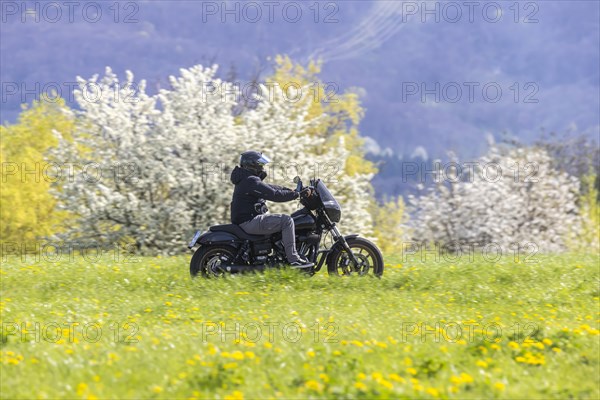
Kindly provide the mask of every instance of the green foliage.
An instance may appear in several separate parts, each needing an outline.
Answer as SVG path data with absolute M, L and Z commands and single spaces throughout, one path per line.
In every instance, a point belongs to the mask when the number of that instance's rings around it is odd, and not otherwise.
M 332 279 L 321 273 L 311 278 L 286 270 L 215 280 L 190 280 L 186 266 L 190 258 L 135 258 L 116 251 L 95 261 L 95 254 L 74 255 L 72 262 L 65 254 L 57 263 L 11 258 L 3 265 L 1 282 L 3 335 L 0 345 L 1 394 L 3 398 L 227 398 L 440 398 L 457 399 L 494 398 L 533 399 L 598 398 L 599 349 L 597 318 L 598 300 L 598 255 L 533 256 L 537 264 L 516 262 L 512 254 L 490 264 L 477 255 L 471 263 L 468 256 L 453 261 L 435 260 L 431 253 L 403 260 L 389 255 L 385 275 L 380 279 Z M 303 329 L 298 339 L 295 327 Z
M 381 206 L 374 201 L 371 209 L 371 213 L 373 218 L 374 230 L 374 234 L 377 240 L 377 244 L 383 253 L 390 254 L 397 253 L 402 250 L 402 243 L 405 236 L 403 231 L 402 226 L 406 218 L 404 200 L 400 196 L 396 201 L 392 200 L 387 200 Z
M 351 153 L 345 165 L 344 173 L 350 176 L 358 174 L 377 174 L 377 168 L 374 163 L 366 159 L 363 148 L 364 140 L 360 135 L 358 126 L 364 115 L 364 111 L 357 93 L 350 91 L 342 93 L 337 93 L 334 87 L 324 83 L 318 76 L 321 71 L 321 62 L 310 61 L 306 67 L 292 61 L 289 57 L 280 55 L 275 58 L 275 73 L 266 81 L 275 81 L 284 88 L 288 85 L 307 87 L 312 93 L 306 100 L 311 102 L 307 118 L 321 117 L 320 122 L 311 130 L 312 134 L 329 137 L 328 145 L 337 147 L 339 138 L 343 137 L 346 150 Z M 404 204 L 401 197 L 396 200 L 388 200 L 381 205 L 373 198 L 370 203 L 370 212 L 373 219 L 373 232 L 378 244 L 388 251 L 399 249 L 402 238 L 402 231 L 399 226 L 408 217 L 404 212 Z M 371 196 L 375 192 L 371 187 Z
M 0 126 L 0 156 L 2 164 L 2 189 L 0 193 L 1 210 L 0 215 L 2 222 L 0 233 L 3 241 L 21 242 L 51 235 L 60 230 L 60 226 L 68 216 L 67 212 L 55 210 L 56 201 L 50 192 L 51 185 L 56 178 L 53 174 L 62 162 L 58 159 L 56 164 L 50 164 L 47 155 L 48 150 L 57 145 L 58 141 L 51 131 L 56 130 L 60 132 L 66 140 L 70 140 L 75 121 L 64 113 L 65 104 L 63 99 L 49 100 L 44 98 L 34 102 L 31 108 L 24 107 L 17 124 L 6 126 Z
M 266 80 L 270 82 L 277 82 L 282 88 L 293 87 L 305 87 L 312 94 L 305 99 L 311 103 L 307 117 L 309 119 L 321 117 L 321 122 L 309 131 L 313 134 L 330 138 L 328 145 L 337 146 L 340 137 L 344 138 L 346 149 L 352 153 L 345 167 L 345 172 L 351 176 L 358 173 L 376 173 L 377 169 L 373 163 L 365 159 L 362 147 L 364 140 L 359 136 L 358 125 L 364 114 L 364 110 L 356 93 L 349 91 L 342 93 L 337 93 L 336 88 L 323 82 L 318 76 L 321 71 L 321 62 L 310 61 L 306 67 L 294 62 L 287 56 L 278 55 L 275 59 L 275 70 L 273 75 Z
M 600 212 L 598 190 L 595 185 L 597 177 L 594 173 L 583 177 L 581 181 L 582 187 L 582 193 L 579 199 L 579 209 L 581 220 L 581 225 L 575 235 L 575 240 L 571 242 L 570 248 L 575 251 L 590 252 L 596 254 L 600 251 Z

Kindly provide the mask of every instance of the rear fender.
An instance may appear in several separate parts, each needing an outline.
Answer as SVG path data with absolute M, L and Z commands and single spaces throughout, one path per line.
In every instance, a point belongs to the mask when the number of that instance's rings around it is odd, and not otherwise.
M 234 235 L 230 233 L 226 232 L 216 232 L 208 231 L 198 235 L 198 231 L 197 233 L 187 247 L 191 248 L 198 244 L 203 245 L 226 244 L 233 247 L 237 248 L 242 241 Z

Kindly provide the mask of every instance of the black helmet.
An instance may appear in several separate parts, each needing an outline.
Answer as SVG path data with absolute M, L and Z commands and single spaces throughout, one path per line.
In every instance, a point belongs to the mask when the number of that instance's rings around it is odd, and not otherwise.
M 271 160 L 260 152 L 254 151 L 247 151 L 242 153 L 240 159 L 240 166 L 243 168 L 248 170 L 254 174 L 254 175 L 259 176 L 264 173 L 264 166 L 271 161 Z

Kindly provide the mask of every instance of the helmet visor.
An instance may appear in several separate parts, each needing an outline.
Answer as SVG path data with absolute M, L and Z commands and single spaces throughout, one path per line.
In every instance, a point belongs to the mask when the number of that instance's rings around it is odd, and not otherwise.
M 265 155 L 260 154 L 262 155 L 261 156 L 257 161 L 257 163 L 261 165 L 265 165 L 272 161 Z

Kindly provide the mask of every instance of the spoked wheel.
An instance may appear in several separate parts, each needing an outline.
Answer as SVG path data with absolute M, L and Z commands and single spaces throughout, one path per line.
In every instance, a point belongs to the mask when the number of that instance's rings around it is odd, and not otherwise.
M 216 247 L 200 247 L 194 254 L 190 263 L 190 273 L 193 279 L 200 273 L 203 277 L 208 278 L 220 277 L 226 274 L 225 264 L 229 264 L 235 259 L 235 249 L 228 246 L 220 246 Z
M 379 277 L 383 274 L 384 266 L 382 254 L 378 248 L 371 242 L 363 238 L 353 238 L 347 239 L 347 243 L 352 253 L 357 261 L 357 265 L 354 264 L 349 254 L 340 246 L 335 249 L 328 260 L 328 271 L 329 275 L 346 276 L 354 275 L 361 276 L 372 274 Z

